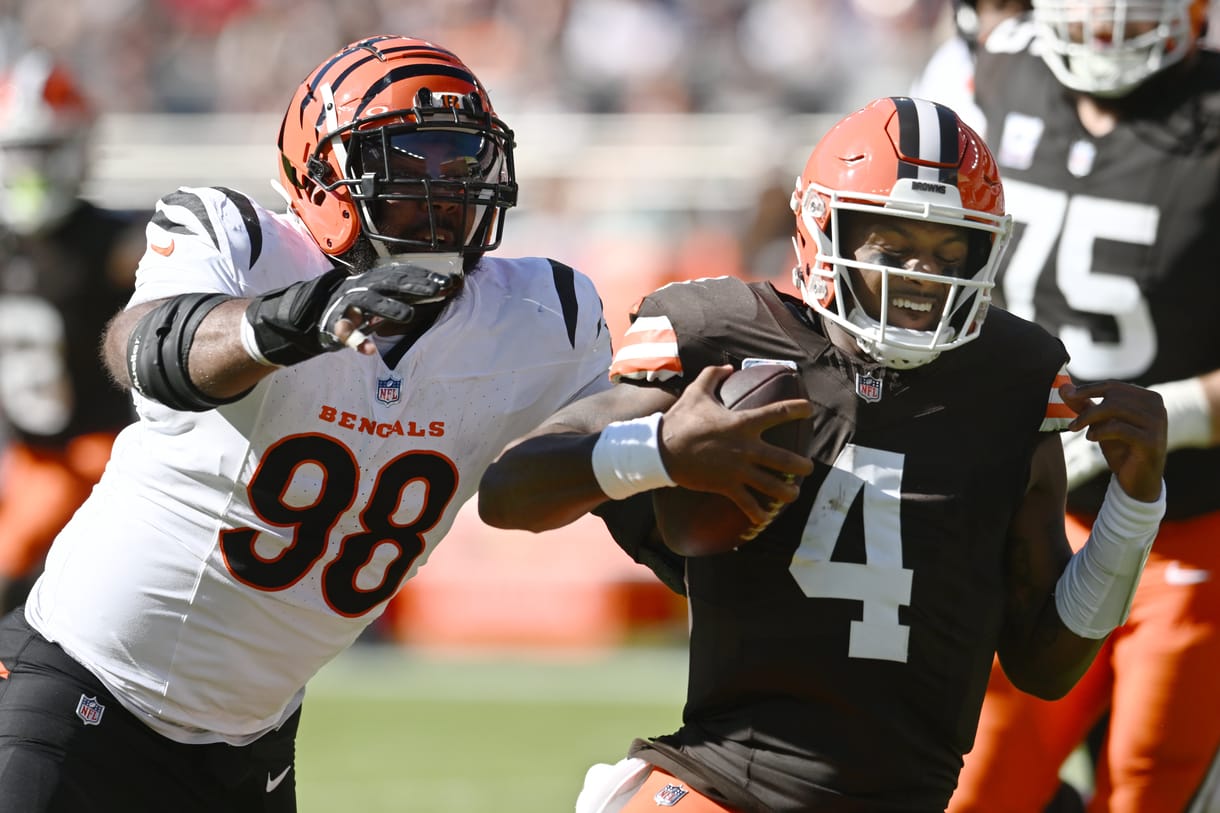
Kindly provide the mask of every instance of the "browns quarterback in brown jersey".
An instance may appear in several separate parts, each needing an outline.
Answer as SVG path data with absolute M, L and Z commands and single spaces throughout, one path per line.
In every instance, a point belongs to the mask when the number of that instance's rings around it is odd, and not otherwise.
M 689 686 L 680 731 L 634 742 L 624 760 L 589 769 L 577 813 L 648 810 L 680 801 L 686 810 L 781 813 L 820 811 L 943 811 L 972 738 L 993 655 L 998 651 L 1024 690 L 1049 698 L 1067 691 L 1120 618 L 1163 508 L 1164 415 L 1158 395 L 1125 383 L 1076 389 L 1062 372 L 1067 356 L 1061 343 L 1039 327 L 989 305 L 995 273 L 1011 229 L 999 173 L 987 145 L 950 109 L 924 100 L 881 98 L 842 119 L 815 145 L 794 192 L 797 297 L 764 283 L 718 278 L 668 285 L 644 297 L 610 369 L 614 388 L 568 407 L 502 453 L 480 484 L 480 513 L 490 524 L 541 531 L 650 491 L 675 487 L 727 496 L 753 521 L 771 521 L 755 538 L 723 553 L 687 558 L 684 578 L 691 612 Z M 1114 482 L 1091 543 L 1073 558 L 1061 524 L 1065 482 L 1059 430 L 1087 428 L 1113 457 Z M 746 410 L 726 410 L 715 397 L 716 386 L 732 369 L 769 363 L 799 370 L 809 395 Z M 816 445 L 808 458 L 768 444 L 761 433 L 788 420 L 811 420 Z

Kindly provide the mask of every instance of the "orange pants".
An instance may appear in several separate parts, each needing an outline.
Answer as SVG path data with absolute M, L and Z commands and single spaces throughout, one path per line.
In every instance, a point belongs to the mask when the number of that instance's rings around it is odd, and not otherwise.
M 0 575 L 12 579 L 24 578 L 39 567 L 54 538 L 88 495 L 101 475 L 109 458 L 115 435 L 108 433 L 95 433 L 74 438 L 62 449 L 49 450 L 17 444 L 8 445 L 0 456 Z
M 1090 813 L 1180 813 L 1202 781 L 1220 741 L 1220 692 L 1216 689 L 1220 658 L 1220 513 L 1216 513 L 1183 521 L 1163 522 L 1138 587 L 1128 621 L 1109 637 L 1089 670 L 1066 697 L 1049 703 L 1017 691 L 994 663 L 973 751 L 966 755 L 964 768 L 947 813 L 1039 813 L 1055 793 L 1061 764 L 1108 709 L 1111 714 L 1109 730 L 1095 775 L 1096 791 L 1088 807 Z M 1084 544 L 1091 523 L 1068 519 L 1068 535 L 1076 549 Z
M 681 801 L 680 813 L 735 813 L 732 809 L 724 807 L 703 796 L 680 780 L 654 766 L 644 783 L 620 811 L 620 813 L 656 813 L 661 808 L 675 806 Z

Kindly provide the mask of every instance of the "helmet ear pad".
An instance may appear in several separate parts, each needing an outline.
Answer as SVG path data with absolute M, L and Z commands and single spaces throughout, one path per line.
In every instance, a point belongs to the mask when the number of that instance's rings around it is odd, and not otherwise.
M 797 223 L 793 241 L 798 263 L 794 270 L 794 283 L 809 304 L 815 302 L 823 308 L 829 308 L 836 298 L 836 288 L 832 266 L 823 257 L 833 256 L 833 244 L 830 236 L 831 212 L 824 196 L 817 189 L 803 186 L 804 178 L 798 177 L 791 204 Z
M 328 191 L 319 186 L 313 194 L 313 208 L 310 214 L 310 230 L 324 252 L 330 255 L 340 255 L 351 249 L 360 233 L 359 221 L 355 206 L 348 200 L 344 200 L 345 193 L 337 191 Z
M 361 232 L 357 210 L 346 188 L 342 184 L 328 190 L 328 186 L 341 177 L 327 160 L 314 156 L 303 162 L 308 170 L 303 176 L 287 166 L 287 157 L 283 158 L 284 166 L 283 178 L 288 181 L 287 190 L 293 211 L 304 223 L 324 253 L 332 256 L 341 255 L 352 248 Z M 324 150 L 328 157 L 334 155 L 328 150 Z

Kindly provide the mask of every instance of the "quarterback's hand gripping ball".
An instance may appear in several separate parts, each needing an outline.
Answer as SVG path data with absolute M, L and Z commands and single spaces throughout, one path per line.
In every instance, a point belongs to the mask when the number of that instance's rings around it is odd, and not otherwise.
M 781 513 L 785 504 L 775 502 L 766 520 L 754 525 L 731 499 L 720 494 L 672 487 L 655 490 L 652 496 L 658 527 L 667 543 L 683 555 L 694 556 L 727 552 L 755 538 Z M 730 410 L 744 410 L 782 401 L 807 397 L 801 374 L 782 364 L 758 364 L 733 372 L 721 384 L 717 392 L 719 401 Z M 776 446 L 804 455 L 812 454 L 813 433 L 811 420 L 799 419 L 776 425 L 762 434 L 762 439 Z

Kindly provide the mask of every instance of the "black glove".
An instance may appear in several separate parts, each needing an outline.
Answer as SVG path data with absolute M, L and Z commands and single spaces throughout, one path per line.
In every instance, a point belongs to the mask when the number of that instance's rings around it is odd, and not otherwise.
M 349 275 L 345 269 L 338 267 L 314 279 L 293 284 L 253 299 L 247 307 L 246 318 L 252 327 L 258 349 L 267 360 L 281 366 L 291 365 L 320 354 L 345 347 L 334 334 L 336 324 L 353 307 L 360 311 L 361 328 L 374 318 L 404 326 L 414 317 L 414 305 L 442 300 L 453 294 L 461 283 L 461 275 L 448 275 L 388 258 L 361 275 Z

